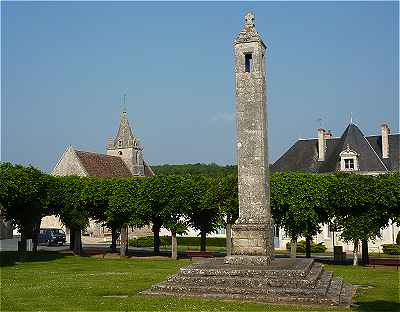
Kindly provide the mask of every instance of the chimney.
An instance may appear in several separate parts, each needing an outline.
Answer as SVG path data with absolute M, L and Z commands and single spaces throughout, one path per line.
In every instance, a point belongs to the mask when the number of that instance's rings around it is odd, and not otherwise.
M 324 135 L 325 139 L 331 139 L 332 137 L 332 135 L 331 130 L 327 130 L 329 131 L 326 131 Z
M 387 159 L 385 158 L 389 158 L 389 139 L 390 129 L 387 124 L 382 124 L 381 127 L 382 145 L 382 158 Z
M 326 140 L 326 133 L 325 129 L 319 128 L 318 131 L 318 161 L 325 161 Z

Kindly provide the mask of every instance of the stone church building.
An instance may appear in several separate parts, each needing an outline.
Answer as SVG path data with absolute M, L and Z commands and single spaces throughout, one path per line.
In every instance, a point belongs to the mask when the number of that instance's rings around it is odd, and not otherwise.
M 359 127 L 351 122 L 340 137 L 333 137 L 330 131 L 323 129 L 318 129 L 318 137 L 310 139 L 300 139 L 283 154 L 271 167 L 271 172 L 280 172 L 293 171 L 313 173 L 324 173 L 340 171 L 347 172 L 356 172 L 360 174 L 377 175 L 400 170 L 400 134 L 391 134 L 390 129 L 386 123 L 381 126 L 381 134 L 377 135 L 365 136 L 359 128 Z M 318 243 L 323 242 L 331 251 L 333 245 L 342 246 L 344 251 L 351 251 L 353 246 L 342 241 L 339 238 L 340 233 L 335 233 L 330 231 L 328 224 L 324 224 L 321 229 L 322 231 L 313 239 Z M 390 224 L 388 227 L 381 230 L 381 237 L 369 242 L 369 247 L 371 252 L 377 252 L 382 244 L 390 244 L 394 243 L 399 229 L 395 224 Z M 284 248 L 289 240 L 282 229 L 275 234 L 275 247 Z
M 71 146 L 67 148 L 53 170 L 51 175 L 60 176 L 65 176 L 69 175 L 99 177 L 122 177 L 145 176 L 153 176 L 154 173 L 148 163 L 144 160 L 143 149 L 138 138 L 134 136 L 128 120 L 127 111 L 121 113 L 119 128 L 115 139 L 111 138 L 108 140 L 105 154 L 77 150 Z M 90 225 L 87 230 L 87 234 L 98 237 L 102 237 L 111 233 L 109 230 L 90 220 Z M 52 227 L 65 228 L 57 217 L 53 216 L 48 216 L 42 219 L 41 227 Z M 143 234 L 152 234 L 148 228 L 134 230 L 138 235 Z

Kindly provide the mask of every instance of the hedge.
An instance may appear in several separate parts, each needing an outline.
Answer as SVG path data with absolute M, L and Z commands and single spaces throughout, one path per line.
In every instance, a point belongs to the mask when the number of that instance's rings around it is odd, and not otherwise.
M 394 255 L 400 255 L 400 245 L 392 244 L 384 244 L 386 245 L 382 245 L 383 249 L 383 253 L 385 254 Z
M 147 237 L 142 237 L 135 239 L 129 240 L 129 246 L 136 247 L 153 247 L 154 241 L 153 236 L 145 236 Z M 178 245 L 183 246 L 200 246 L 200 237 L 191 237 L 184 236 L 180 237 L 177 237 L 177 241 Z M 226 243 L 225 237 L 208 237 L 207 240 L 207 246 L 225 247 Z M 160 246 L 171 246 L 171 236 L 160 236 Z
M 311 252 L 314 253 L 321 253 L 325 252 L 327 248 L 322 242 L 317 244 L 313 242 L 311 242 Z M 300 240 L 302 241 L 297 242 L 297 247 L 296 251 L 299 252 L 305 252 L 306 250 L 306 241 L 304 240 Z M 286 245 L 286 249 L 289 250 L 291 249 L 291 242 L 288 242 Z

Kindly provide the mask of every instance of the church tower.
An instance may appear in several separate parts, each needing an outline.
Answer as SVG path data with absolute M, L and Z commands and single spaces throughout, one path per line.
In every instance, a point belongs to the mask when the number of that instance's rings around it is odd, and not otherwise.
M 249 256 L 262 256 L 250 258 L 255 262 L 268 263 L 272 257 L 272 232 L 269 191 L 267 125 L 266 110 L 266 83 L 265 64 L 266 46 L 255 27 L 255 15 L 250 12 L 245 15 L 245 25 L 234 41 L 235 65 L 236 120 L 237 132 L 238 185 L 239 189 L 239 218 L 233 227 L 232 252 L 234 256 L 232 261 L 240 261 L 238 255 Z
M 116 138 L 114 139 L 110 138 L 107 145 L 107 155 L 118 156 L 123 159 L 123 160 L 133 175 L 138 176 L 144 176 L 144 166 L 143 149 L 139 141 L 133 134 L 128 120 L 127 113 L 125 110 L 121 113 L 120 123 Z

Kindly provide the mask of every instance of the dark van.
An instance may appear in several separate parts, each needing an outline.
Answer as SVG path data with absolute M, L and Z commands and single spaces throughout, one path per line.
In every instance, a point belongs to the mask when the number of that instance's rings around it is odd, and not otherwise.
M 54 245 L 56 246 L 60 245 L 64 245 L 66 241 L 66 237 L 65 233 L 62 229 L 52 228 L 41 228 L 39 234 L 38 244 L 45 244 L 48 246 Z

